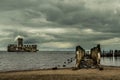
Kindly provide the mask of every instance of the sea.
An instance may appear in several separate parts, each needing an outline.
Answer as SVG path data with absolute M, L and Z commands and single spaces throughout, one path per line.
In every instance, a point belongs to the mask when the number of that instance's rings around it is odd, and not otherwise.
M 30 52 L 12 52 L 0 51 L 0 69 L 1 73 L 3 71 L 9 71 L 24 70 L 39 69 L 46 69 L 56 67 L 61 68 L 65 67 L 67 68 L 71 67 L 75 67 L 75 52 L 73 51 L 46 51 Z M 102 65 L 111 66 L 120 66 L 120 57 L 102 57 L 101 59 L 101 63 Z

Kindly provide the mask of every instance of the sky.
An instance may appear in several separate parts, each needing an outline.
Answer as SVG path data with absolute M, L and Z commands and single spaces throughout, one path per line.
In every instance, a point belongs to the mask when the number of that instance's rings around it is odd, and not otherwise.
M 45 50 L 75 50 L 75 47 L 78 45 L 82 46 L 84 49 L 88 50 L 95 46 L 97 45 L 95 44 L 101 44 L 102 49 L 120 49 L 120 0 L 0 0 L 0 50 L 7 50 L 7 45 L 10 44 L 16 43 L 16 40 L 15 40 L 18 36 L 22 36 L 24 39 L 24 43 L 27 44 L 37 44 L 40 51 Z

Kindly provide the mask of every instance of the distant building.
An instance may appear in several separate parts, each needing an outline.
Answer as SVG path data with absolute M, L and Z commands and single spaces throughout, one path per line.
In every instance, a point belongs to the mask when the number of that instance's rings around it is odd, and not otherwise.
M 17 39 L 18 43 L 16 44 L 9 44 L 7 48 L 7 51 L 10 52 L 34 52 L 38 51 L 37 46 L 38 45 L 24 45 L 23 42 L 23 38 L 19 38 Z

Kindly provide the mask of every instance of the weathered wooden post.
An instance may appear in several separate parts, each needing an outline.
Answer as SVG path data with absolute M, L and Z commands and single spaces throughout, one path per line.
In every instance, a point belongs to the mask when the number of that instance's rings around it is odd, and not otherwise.
M 76 58 L 75 56 L 76 60 L 76 64 L 75 67 L 79 69 L 81 68 L 81 62 L 84 58 L 85 54 L 85 50 L 80 46 L 78 46 L 80 45 L 76 46 L 76 53 L 75 51 L 76 55 Z

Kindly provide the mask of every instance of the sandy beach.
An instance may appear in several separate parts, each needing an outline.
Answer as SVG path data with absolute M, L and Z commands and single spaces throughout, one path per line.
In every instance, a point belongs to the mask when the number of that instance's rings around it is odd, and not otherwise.
M 120 67 L 104 67 L 104 70 L 94 69 L 84 69 L 74 70 L 71 68 L 53 70 L 51 69 L 33 70 L 19 71 L 14 71 L 4 72 L 0 72 L 0 80 L 120 80 Z

